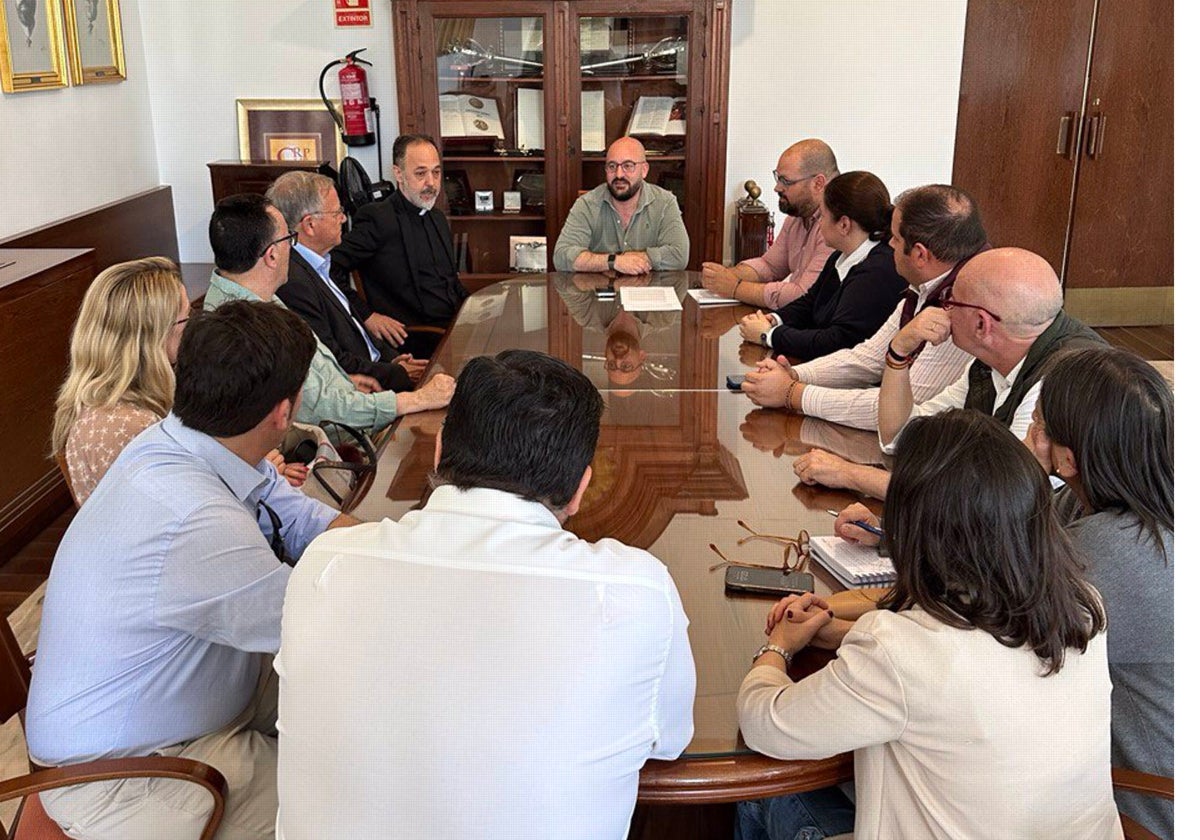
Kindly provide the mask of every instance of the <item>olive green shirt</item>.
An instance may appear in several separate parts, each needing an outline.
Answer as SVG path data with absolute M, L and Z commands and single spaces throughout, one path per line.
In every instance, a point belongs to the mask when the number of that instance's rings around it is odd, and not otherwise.
M 295 420 L 303 423 L 316 424 L 323 420 L 340 422 L 353 427 L 379 430 L 397 417 L 396 394 L 390 390 L 369 394 L 358 391 L 329 349 L 318 338 L 317 348 L 304 383 L 299 407 Z M 255 301 L 261 300 L 253 292 L 213 271 L 204 301 L 204 309 L 211 310 L 228 301 L 237 299 Z M 270 302 L 280 306 L 285 304 L 274 295 Z
M 638 195 L 638 205 L 628 227 L 624 229 L 605 182 L 577 199 L 569 213 L 555 245 L 554 264 L 558 271 L 574 271 L 574 262 L 583 251 L 612 254 L 628 251 L 646 251 L 654 270 L 678 270 L 686 268 L 689 255 L 689 240 L 676 197 L 670 191 L 649 183 L 643 183 Z

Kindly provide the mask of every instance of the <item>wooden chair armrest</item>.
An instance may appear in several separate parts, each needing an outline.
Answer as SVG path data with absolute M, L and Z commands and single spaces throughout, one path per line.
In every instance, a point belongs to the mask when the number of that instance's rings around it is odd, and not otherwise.
M 31 773 L 0 782 L 0 801 L 25 797 L 40 792 L 78 784 L 129 778 L 149 777 L 174 779 L 197 784 L 209 791 L 214 801 L 214 808 L 199 840 L 210 840 L 214 835 L 223 815 L 228 787 L 226 779 L 216 768 L 199 761 L 178 757 L 148 756 L 106 759 L 54 768 L 38 769 Z
M 1174 778 L 1160 776 L 1124 768 L 1114 767 L 1112 771 L 1114 788 L 1173 800 Z

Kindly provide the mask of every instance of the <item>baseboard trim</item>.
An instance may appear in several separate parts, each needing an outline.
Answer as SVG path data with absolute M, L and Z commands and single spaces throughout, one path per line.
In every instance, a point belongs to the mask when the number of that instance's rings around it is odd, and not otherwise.
M 1085 288 L 1066 289 L 1064 309 L 1071 315 L 1091 326 L 1153 326 L 1174 324 L 1174 286 L 1158 287 Z

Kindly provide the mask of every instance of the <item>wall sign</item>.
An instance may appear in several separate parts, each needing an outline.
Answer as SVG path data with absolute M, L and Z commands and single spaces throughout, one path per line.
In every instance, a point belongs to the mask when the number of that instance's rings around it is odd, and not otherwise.
M 373 23 L 369 0 L 333 0 L 334 6 L 335 26 L 339 28 L 356 28 L 371 27 Z

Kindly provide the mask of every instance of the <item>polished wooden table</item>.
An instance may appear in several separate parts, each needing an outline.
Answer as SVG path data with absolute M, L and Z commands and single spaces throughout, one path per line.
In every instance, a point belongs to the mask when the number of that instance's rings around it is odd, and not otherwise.
M 475 293 L 468 299 L 429 367 L 456 375 L 471 358 L 516 347 L 547 352 L 581 369 L 601 391 L 606 405 L 589 488 L 580 511 L 565 526 L 588 541 L 608 536 L 651 552 L 669 567 L 690 621 L 689 634 L 697 669 L 694 738 L 680 760 L 648 762 L 642 772 L 639 800 L 645 803 L 699 803 L 728 802 L 826 786 L 852 776 L 852 757 L 847 754 L 820 761 L 779 762 L 749 751 L 739 734 L 734 700 L 753 653 L 764 640 L 765 615 L 772 599 L 726 594 L 723 571 L 708 571 L 718 559 L 708 546 L 712 542 L 732 558 L 772 564 L 781 560 L 779 547 L 754 542 L 738 549 L 739 519 L 764 534 L 832 533 L 833 519 L 827 512 L 858 498 L 844 492 L 799 484 L 791 469 L 793 458 L 817 445 L 862 463 L 883 463 L 875 435 L 752 405 L 746 396 L 726 390 L 725 376 L 748 371 L 765 351 L 741 342 L 735 324 L 748 307 L 698 308 L 685 290 L 698 284 L 698 272 L 668 272 L 631 282 L 671 286 L 683 301 L 682 313 L 625 313 L 616 300 L 600 299 L 594 289 L 606 291 L 612 279 L 602 275 L 519 275 Z M 378 473 L 353 511 L 363 520 L 396 519 L 422 500 L 433 463 L 434 440 L 444 413 L 430 412 L 402 419 L 382 435 Z M 816 567 L 818 589 L 827 594 L 837 583 Z M 815 652 L 798 669 L 819 667 L 829 656 Z

